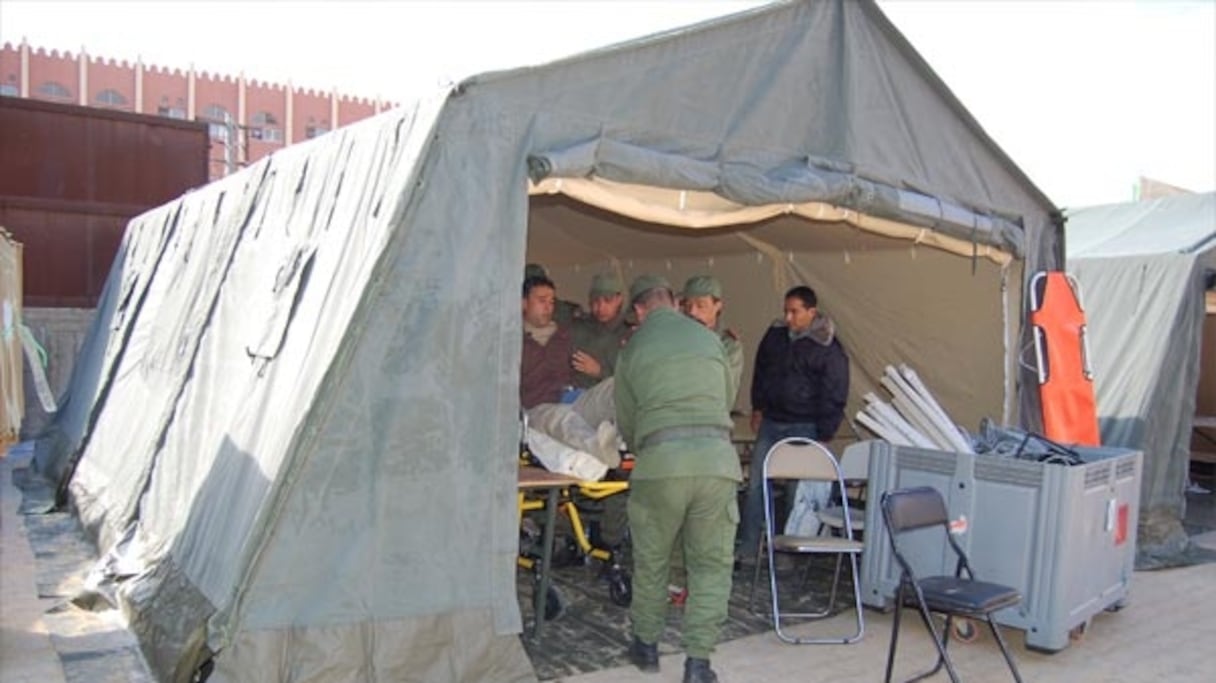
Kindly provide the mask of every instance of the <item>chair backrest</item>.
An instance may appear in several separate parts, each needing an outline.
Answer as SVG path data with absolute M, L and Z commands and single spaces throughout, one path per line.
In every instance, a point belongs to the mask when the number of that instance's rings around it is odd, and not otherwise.
M 779 441 L 771 447 L 765 457 L 764 470 L 764 479 L 787 479 L 829 481 L 838 481 L 840 477 L 840 470 L 835 458 L 822 444 L 808 439 L 796 438 L 787 438 Z
M 839 460 L 840 465 L 845 479 L 851 481 L 868 480 L 868 471 L 870 448 L 870 442 L 866 441 L 851 444 L 845 448 Z
M 938 525 L 946 525 L 948 521 L 948 513 L 942 496 L 936 489 L 927 486 L 887 491 L 882 495 L 881 504 L 884 517 L 889 533 L 893 536 L 903 532 Z
M 972 572 L 967 555 L 950 532 L 948 513 L 943 497 L 938 490 L 927 486 L 918 487 L 886 491 L 881 498 L 881 508 L 891 547 L 897 563 L 901 566 L 904 579 L 912 579 L 915 574 L 909 561 L 902 552 L 898 536 L 904 532 L 939 526 L 947 544 L 957 559 L 955 576 L 971 576 Z

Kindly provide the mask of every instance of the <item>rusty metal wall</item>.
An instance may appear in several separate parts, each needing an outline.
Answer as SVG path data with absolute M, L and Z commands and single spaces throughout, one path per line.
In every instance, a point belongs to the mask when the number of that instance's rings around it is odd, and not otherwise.
M 0 96 L 0 221 L 24 247 L 26 307 L 94 307 L 129 219 L 207 182 L 209 139 L 205 123 Z

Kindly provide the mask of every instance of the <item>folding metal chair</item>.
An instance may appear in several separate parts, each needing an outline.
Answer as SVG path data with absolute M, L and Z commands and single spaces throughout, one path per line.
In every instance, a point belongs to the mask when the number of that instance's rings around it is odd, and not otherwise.
M 765 535 L 773 621 L 776 633 L 782 641 L 793 644 L 848 644 L 860 640 L 864 633 L 859 573 L 857 559 L 864 545 L 855 540 L 846 502 L 844 536 L 797 536 L 774 533 L 772 482 L 778 480 L 808 480 L 837 483 L 843 487 L 844 481 L 839 465 L 833 455 L 821 444 L 807 439 L 787 438 L 775 443 L 765 456 L 763 467 L 763 492 L 765 515 Z M 837 557 L 835 574 L 829 599 L 824 609 L 816 612 L 781 613 L 775 560 L 777 553 L 812 555 L 831 554 Z M 847 555 L 851 567 L 857 630 L 852 636 L 829 638 L 799 638 L 788 635 L 782 629 L 782 618 L 818 618 L 830 616 L 835 605 L 842 560 Z M 753 595 L 758 581 L 758 566 L 753 581 Z
M 856 505 L 858 500 L 864 501 L 864 494 L 868 479 L 868 470 L 870 446 L 869 442 L 857 442 L 846 447 L 839 460 L 846 486 L 860 490 L 859 498 L 851 499 L 849 508 L 853 513 L 850 520 L 854 532 L 865 533 L 865 521 L 864 508 L 858 509 Z M 818 516 L 821 523 L 836 535 L 843 533 L 845 522 L 845 505 L 832 505 L 819 511 Z M 847 498 L 848 490 L 840 489 L 841 498 Z
M 957 616 L 986 621 L 1016 681 L 1022 680 L 999 628 L 992 616 L 996 611 L 1018 604 L 1021 600 L 1020 592 L 1010 587 L 975 580 L 967 556 L 949 531 L 948 515 L 942 495 L 931 486 L 886 491 L 881 498 L 881 508 L 895 558 L 901 569 L 900 585 L 897 592 L 885 681 L 891 681 L 900 625 L 900 615 L 905 604 L 905 594 L 914 599 L 922 620 L 929 631 L 939 655 L 936 665 L 930 670 L 908 679 L 908 683 L 936 674 L 944 664 L 952 682 L 958 683 L 959 677 L 947 653 L 953 618 Z M 904 532 L 939 527 L 958 558 L 954 576 L 917 577 L 903 552 L 899 537 Z M 946 618 L 944 629 L 940 637 L 930 613 L 944 614 Z

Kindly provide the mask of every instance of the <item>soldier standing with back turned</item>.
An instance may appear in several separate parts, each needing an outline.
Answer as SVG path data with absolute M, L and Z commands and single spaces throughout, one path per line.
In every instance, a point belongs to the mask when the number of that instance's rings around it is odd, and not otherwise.
M 671 286 L 662 278 L 643 274 L 630 287 L 630 300 L 640 325 L 620 354 L 615 375 L 615 394 L 618 428 L 636 455 L 628 511 L 633 540 L 634 567 L 630 659 L 641 671 L 659 671 L 657 643 L 666 622 L 668 577 L 675 539 L 682 538 L 690 593 L 684 610 L 683 641 L 686 657 L 683 683 L 717 683 L 709 659 L 725 620 L 731 587 L 733 534 L 739 518 L 735 492 L 741 476 L 737 455 L 730 441 L 730 372 L 721 341 L 701 323 L 677 312 Z

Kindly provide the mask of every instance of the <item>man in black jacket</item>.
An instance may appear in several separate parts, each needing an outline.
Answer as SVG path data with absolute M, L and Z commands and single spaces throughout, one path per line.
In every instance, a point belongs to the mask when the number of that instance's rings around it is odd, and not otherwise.
M 767 331 L 757 350 L 751 392 L 752 413 L 751 426 L 757 436 L 751 455 L 747 496 L 739 530 L 738 556 L 747 561 L 754 557 L 763 528 L 764 516 L 762 488 L 764 456 L 776 441 L 789 437 L 802 437 L 826 442 L 832 438 L 843 419 L 849 384 L 849 361 L 842 346 L 835 336 L 834 325 L 828 317 L 818 312 L 816 294 L 809 286 L 797 286 L 787 291 L 784 301 L 784 320 L 775 322 Z

